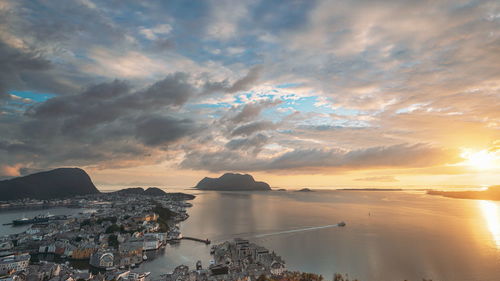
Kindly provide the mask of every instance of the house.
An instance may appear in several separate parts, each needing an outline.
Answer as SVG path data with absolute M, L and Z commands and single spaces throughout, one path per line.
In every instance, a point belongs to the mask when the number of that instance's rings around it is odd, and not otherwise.
M 27 280 L 37 280 L 35 281 L 42 280 L 48 280 L 59 275 L 61 271 L 61 267 L 59 264 L 51 263 L 40 263 L 42 264 L 32 265 L 29 268 L 29 273 L 27 277 Z
M 0 276 L 3 275 L 9 275 L 15 272 L 25 271 L 29 265 L 29 261 L 31 257 L 28 253 L 23 253 L 21 254 L 11 255 L 3 257 L 0 258 Z
M 71 258 L 77 260 L 84 260 L 89 259 L 92 254 L 98 250 L 98 248 L 95 244 L 91 243 L 82 243 L 82 244 L 75 248 L 72 253 Z
M 256 261 L 261 263 L 265 263 L 270 256 L 269 250 L 264 247 L 257 247 L 255 250 L 255 252 L 254 257 Z

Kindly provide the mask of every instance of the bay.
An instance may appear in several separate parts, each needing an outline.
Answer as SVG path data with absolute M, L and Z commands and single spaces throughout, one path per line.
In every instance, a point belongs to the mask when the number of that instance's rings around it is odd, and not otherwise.
M 436 280 L 464 281 L 469 280 L 492 281 L 500 280 L 500 203 L 491 201 L 454 199 L 428 195 L 422 192 L 400 191 L 380 191 L 248 192 L 225 192 L 182 190 L 197 196 L 192 202 L 194 207 L 188 209 L 189 219 L 180 224 L 183 235 L 210 239 L 215 244 L 238 237 L 247 238 L 276 252 L 284 258 L 289 269 L 322 274 L 329 281 L 335 272 L 346 274 L 361 281 L 384 280 L 421 280 L 425 278 Z M 197 260 L 201 260 L 206 267 L 210 258 L 210 247 L 202 243 L 182 240 L 178 245 L 171 245 L 159 252 L 148 253 L 150 259 L 141 265 L 140 269 L 151 272 L 154 278 L 172 270 L 181 263 L 193 268 Z M 23 215 L 30 217 L 49 212 L 54 215 L 77 213 L 81 209 L 52 208 L 33 210 L 1 210 L 0 223 L 6 223 Z M 16 227 L 0 225 L 0 236 L 24 231 L 28 226 Z M 341 221 L 347 222 L 345 227 L 334 226 Z
M 385 191 L 245 192 L 215 192 L 207 191 L 196 193 L 197 198 L 192 202 L 194 206 L 189 209 L 190 218 L 181 224 L 182 235 L 209 239 L 216 243 L 237 237 L 244 237 L 275 251 L 284 258 L 289 269 L 322 274 L 327 280 L 331 280 L 335 271 L 363 281 L 380 280 L 418 280 L 422 279 L 464 281 L 469 280 L 500 281 L 500 206 L 498 202 L 454 199 L 428 195 L 422 192 Z M 193 268 L 196 261 L 201 260 L 205 267 L 210 259 L 209 246 L 191 241 L 182 241 L 179 245 L 167 247 L 164 253 L 142 265 L 141 269 L 152 272 L 153 277 L 172 270 L 179 264 L 185 264 Z M 344 220 L 348 224 L 344 227 L 330 226 Z

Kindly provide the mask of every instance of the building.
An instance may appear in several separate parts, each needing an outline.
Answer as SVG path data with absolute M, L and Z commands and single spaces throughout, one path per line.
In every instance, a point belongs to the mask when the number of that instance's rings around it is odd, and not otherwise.
M 146 215 L 144 220 L 147 221 L 157 221 L 159 217 L 159 215 L 155 213 L 151 213 Z
M 52 263 L 46 262 L 48 263 L 43 263 L 32 265 L 29 266 L 29 272 L 27 278 L 28 281 L 31 280 L 48 280 L 56 276 L 58 276 L 61 272 L 61 266 L 58 264 Z
M 284 263 L 277 261 L 273 261 L 273 262 L 270 267 L 271 274 L 277 276 L 281 275 L 285 270 L 286 272 L 286 268 L 284 264 Z
M 104 251 L 99 251 L 91 255 L 90 261 L 90 265 L 97 268 L 109 269 L 114 267 L 114 260 L 115 256 L 112 252 Z
M 114 276 L 115 277 L 111 280 L 124 281 L 145 281 L 149 280 L 149 277 L 150 273 L 148 272 L 142 272 L 134 270 L 128 270 L 126 271 L 120 272 Z
M 145 222 L 157 221 L 159 217 L 159 215 L 155 213 L 150 213 L 148 214 L 139 216 L 135 216 L 131 218 L 132 221 L 137 222 L 142 222 L 147 221 Z
M 142 243 L 138 242 L 129 242 L 124 244 L 120 244 L 118 251 L 119 255 L 117 259 L 115 259 L 115 267 L 125 267 L 142 263 L 143 259 L 143 250 Z
M 146 237 L 144 238 L 143 247 L 144 251 L 151 250 L 156 250 L 161 247 L 161 242 L 158 238 L 152 237 Z
M 29 261 L 31 257 L 28 253 L 22 253 L 24 254 L 19 254 L 6 256 L 0 258 L 0 276 L 3 275 L 9 275 L 15 272 L 25 271 L 29 265 Z
M 262 263 L 266 263 L 270 256 L 269 250 L 264 247 L 257 247 L 255 250 L 255 252 L 254 256 L 256 261 Z
M 92 243 L 88 243 L 86 244 L 82 244 L 75 249 L 73 251 L 71 257 L 73 259 L 79 260 L 83 260 L 90 259 L 90 257 L 93 253 L 97 251 L 97 249 L 98 249 L 96 245 Z

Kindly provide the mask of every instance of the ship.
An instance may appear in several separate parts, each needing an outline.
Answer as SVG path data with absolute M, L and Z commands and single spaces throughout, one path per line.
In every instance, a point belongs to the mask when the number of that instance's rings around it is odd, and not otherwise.
M 343 221 L 339 222 L 341 223 L 338 223 L 339 228 L 340 227 L 343 227 L 347 224 Z
M 33 218 L 27 218 L 23 216 L 23 218 L 17 219 L 12 221 L 12 224 L 16 226 L 21 225 L 32 224 L 41 223 L 45 223 L 49 221 L 53 216 L 53 215 L 48 214 L 46 215 L 38 215 Z

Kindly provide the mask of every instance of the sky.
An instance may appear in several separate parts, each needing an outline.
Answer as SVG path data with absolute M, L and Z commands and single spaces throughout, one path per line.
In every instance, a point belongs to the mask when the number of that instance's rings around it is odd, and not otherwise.
M 59 167 L 80 167 L 86 170 L 100 189 L 133 186 L 190 187 L 206 176 L 217 176 L 227 172 L 249 173 L 274 187 L 289 188 L 484 186 L 500 184 L 500 5 L 497 1 L 271 1 L 192 1 L 0 0 L 0 178 L 8 178 Z

